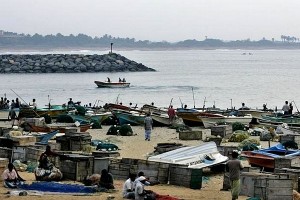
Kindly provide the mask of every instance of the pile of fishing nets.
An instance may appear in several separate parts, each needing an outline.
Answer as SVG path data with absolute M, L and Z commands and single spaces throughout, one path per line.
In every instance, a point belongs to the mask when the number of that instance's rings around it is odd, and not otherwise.
M 249 151 L 258 150 L 260 145 L 260 142 L 258 140 L 254 139 L 245 139 L 245 140 L 241 142 L 238 146 L 238 148 L 242 150 L 243 151 Z
M 133 135 L 133 131 L 130 125 L 126 124 L 125 124 L 121 126 L 116 125 L 112 125 L 108 130 L 107 135 L 116 135 L 127 136 L 131 136 Z
M 24 184 L 19 186 L 20 189 L 25 190 L 31 190 L 47 192 L 69 193 L 92 193 L 97 192 L 97 188 L 93 187 L 89 187 L 81 185 L 73 184 L 66 184 L 54 182 L 34 182 L 31 184 Z
M 249 138 L 249 135 L 247 131 L 238 130 L 234 132 L 231 136 L 228 141 L 231 142 L 242 142 L 244 140 Z

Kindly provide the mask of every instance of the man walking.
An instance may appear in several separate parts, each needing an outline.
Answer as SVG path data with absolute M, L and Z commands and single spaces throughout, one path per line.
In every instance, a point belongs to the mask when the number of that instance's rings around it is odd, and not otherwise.
M 238 158 L 238 152 L 234 151 L 232 153 L 232 160 L 228 161 L 226 164 L 226 168 L 229 173 L 229 177 L 230 181 L 231 189 L 232 200 L 234 200 L 238 199 L 239 194 L 240 190 L 240 172 L 242 168 L 243 170 L 243 166 L 240 160 L 236 159 Z
M 153 124 L 152 117 L 151 119 L 150 113 L 147 113 L 147 117 L 146 115 L 144 122 L 145 134 L 145 139 L 146 141 L 150 141 L 151 132 Z

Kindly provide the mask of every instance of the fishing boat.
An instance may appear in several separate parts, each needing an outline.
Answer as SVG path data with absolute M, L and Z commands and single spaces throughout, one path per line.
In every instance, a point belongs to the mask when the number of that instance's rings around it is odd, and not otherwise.
M 248 126 L 252 119 L 252 117 L 251 115 L 247 115 L 245 116 L 240 116 L 242 117 L 236 116 L 225 116 L 211 117 L 207 117 L 201 118 L 204 126 L 205 128 L 209 128 L 215 125 L 216 124 L 222 124 L 226 123 L 231 124 L 237 122 L 241 123 Z
M 112 109 L 112 114 L 116 116 L 118 118 L 120 125 L 126 124 L 135 125 L 143 125 L 146 116 L 140 112 L 134 111 L 133 111 L 115 110 L 117 109 L 113 110 Z
M 169 116 L 166 114 L 161 114 L 151 113 L 151 117 L 153 121 L 153 126 L 168 126 L 175 125 L 184 124 L 182 119 L 178 117 L 177 117 L 172 121 L 170 121 Z
M 65 123 L 59 124 L 61 123 L 57 123 L 55 124 L 49 124 L 42 126 L 40 126 L 30 125 L 31 132 L 49 132 L 57 130 L 59 130 L 60 133 L 65 133 L 66 129 L 69 128 L 78 128 L 80 132 L 86 132 L 89 128 L 90 130 L 91 126 L 90 124 L 86 124 L 80 125 L 78 127 L 73 123 Z
M 255 109 L 250 109 L 246 110 L 239 110 L 237 111 L 237 115 L 239 116 L 250 115 L 248 114 L 252 115 L 252 117 L 257 119 L 261 119 L 265 116 L 272 114 L 272 111 L 267 111 Z
M 167 163 L 178 164 L 185 165 L 190 168 L 195 168 L 200 169 L 202 168 L 211 166 L 225 162 L 228 160 L 228 157 L 221 155 L 218 150 L 215 142 L 207 142 L 196 146 L 183 147 L 164 153 L 154 156 L 149 157 L 148 160 L 151 161 Z
M 23 117 L 32 118 L 34 117 L 48 115 L 52 118 L 56 118 L 58 116 L 67 112 L 67 107 L 66 107 L 59 105 L 51 105 L 50 107 L 46 107 L 34 109 L 31 107 L 21 107 L 19 113 L 19 117 Z
M 258 121 L 262 123 L 267 123 L 275 125 L 279 125 L 284 123 L 288 125 L 288 126 L 295 127 L 300 127 L 300 116 L 298 115 L 284 115 L 276 113 L 277 114 L 272 115 L 268 115 L 261 117 L 263 118 Z
M 291 150 L 287 149 L 280 143 L 276 145 L 269 148 L 259 150 L 249 151 L 243 151 L 240 156 L 246 157 L 251 165 L 265 168 L 270 169 L 274 169 L 275 167 L 275 158 L 282 158 L 287 157 L 300 156 L 300 150 Z
M 124 82 L 108 82 L 98 81 L 94 81 L 95 84 L 100 88 L 125 88 L 130 86 L 130 83 Z
M 184 123 L 185 124 L 189 126 L 203 126 L 203 123 L 202 118 L 213 117 L 224 117 L 222 116 L 224 115 L 218 114 L 207 112 L 200 111 L 196 109 L 191 109 L 177 108 L 176 115 L 182 119 Z

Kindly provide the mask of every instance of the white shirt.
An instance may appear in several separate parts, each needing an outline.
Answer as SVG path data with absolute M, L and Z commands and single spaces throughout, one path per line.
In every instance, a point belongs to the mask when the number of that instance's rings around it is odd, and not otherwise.
M 144 196 L 139 195 L 142 194 L 144 190 L 144 185 L 139 181 L 136 182 L 135 193 L 135 200 L 144 200 Z
M 125 182 L 123 186 L 123 197 L 128 193 L 127 190 L 131 190 L 133 193 L 134 189 L 133 180 L 132 182 L 130 178 L 128 178 Z

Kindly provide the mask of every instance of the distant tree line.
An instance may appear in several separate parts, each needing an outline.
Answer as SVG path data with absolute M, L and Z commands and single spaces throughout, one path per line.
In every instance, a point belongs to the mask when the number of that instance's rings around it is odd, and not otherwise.
M 108 48 L 112 42 L 116 48 L 133 48 L 137 49 L 148 48 L 162 48 L 166 49 L 187 48 L 203 49 L 218 48 L 300 48 L 299 38 L 292 36 L 287 36 L 281 35 L 281 40 L 277 41 L 273 38 L 270 40 L 263 38 L 257 41 L 251 41 L 250 39 L 230 41 L 225 41 L 218 39 L 212 39 L 207 37 L 202 41 L 191 39 L 173 43 L 164 41 L 160 42 L 154 42 L 147 40 L 137 40 L 133 38 L 123 38 L 115 37 L 106 34 L 101 37 L 93 37 L 83 34 L 65 36 L 60 33 L 53 35 L 46 35 L 44 36 L 37 33 L 33 35 L 25 34 L 21 34 L 10 32 L 0 31 L 0 48 L 67 48 L 71 47 L 92 48 Z

